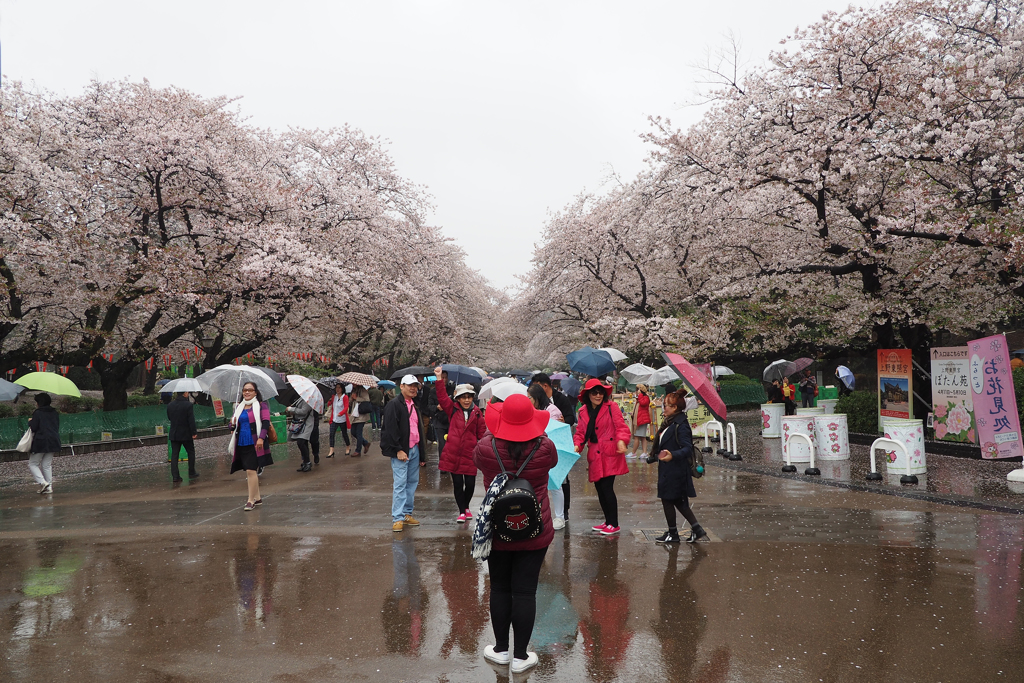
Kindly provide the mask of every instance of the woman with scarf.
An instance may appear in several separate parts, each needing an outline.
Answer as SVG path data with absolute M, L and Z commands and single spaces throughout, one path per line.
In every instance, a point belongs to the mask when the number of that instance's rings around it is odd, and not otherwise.
M 474 451 L 478 441 L 486 434 L 487 430 L 482 411 L 475 405 L 476 393 L 472 384 L 460 384 L 455 388 L 454 401 L 448 397 L 444 383 L 439 381 L 434 383 L 439 408 L 444 412 L 448 419 L 447 441 L 439 457 L 439 471 L 451 473 L 454 495 L 458 511 L 457 522 L 462 523 L 474 518 L 469 506 L 474 493 L 477 468 L 474 462 Z M 439 365 L 435 370 L 435 376 L 442 377 L 442 371 Z
M 658 544 L 671 544 L 681 542 L 676 523 L 676 509 L 680 512 L 692 528 L 688 543 L 694 543 L 708 536 L 697 520 L 689 504 L 689 498 L 696 496 L 690 465 L 693 454 L 692 432 L 684 408 L 687 397 L 685 388 L 664 396 L 664 418 L 654 440 L 648 462 L 659 461 L 658 476 L 658 497 L 662 499 L 668 529 L 666 533 L 655 539 Z
M 625 474 L 629 471 L 625 459 L 626 445 L 630 439 L 630 431 L 618 405 L 610 399 L 612 391 L 611 385 L 602 384 L 598 378 L 592 378 L 584 385 L 579 396 L 582 405 L 579 411 L 574 440 L 576 451 L 581 453 L 585 446 L 587 451 L 589 481 L 594 484 L 605 519 L 604 523 L 592 527 L 594 531 L 606 535 L 619 534 L 617 499 L 613 489 L 615 476 Z
M 247 512 L 263 504 L 259 489 L 258 470 L 273 464 L 268 439 L 270 420 L 269 406 L 263 400 L 254 382 L 246 382 L 242 388 L 242 399 L 236 406 L 231 422 L 234 432 L 232 439 L 234 446 L 231 473 L 245 469 L 248 487 L 248 498 L 243 509 Z
M 536 595 L 540 571 L 547 549 L 554 537 L 547 488 L 550 470 L 558 462 L 555 444 L 544 434 L 551 417 L 548 412 L 536 410 L 528 397 L 514 393 L 503 402 L 489 404 L 484 417 L 490 433 L 481 438 L 474 451 L 474 462 L 482 473 L 487 491 L 474 532 L 473 557 L 487 559 L 490 578 L 490 612 L 496 645 L 485 647 L 484 658 L 499 666 L 511 665 L 511 673 L 520 673 L 538 664 L 538 654 L 527 649 L 533 631 L 536 615 Z M 491 505 L 503 483 L 502 464 L 512 478 L 522 465 L 521 477 L 529 482 L 541 507 L 541 529 L 535 538 L 505 542 L 492 531 L 490 516 Z M 514 635 L 514 647 L 510 658 L 509 645 L 510 626 Z

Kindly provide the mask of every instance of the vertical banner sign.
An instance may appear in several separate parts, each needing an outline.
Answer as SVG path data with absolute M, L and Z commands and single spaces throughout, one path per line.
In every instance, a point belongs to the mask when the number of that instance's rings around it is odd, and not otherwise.
M 220 399 L 215 399 L 213 402 L 213 407 L 215 411 L 215 416 L 219 418 L 223 418 L 225 414 L 224 415 L 224 410 L 223 401 Z
M 931 371 L 933 423 L 935 439 L 966 443 L 976 443 L 977 426 L 974 415 L 974 405 L 970 384 L 970 364 L 968 347 L 939 347 L 931 349 Z
M 970 387 L 975 410 L 978 437 L 983 458 L 988 459 L 1015 457 L 1023 454 L 1020 433 L 1020 423 L 1005 335 L 997 335 L 967 342 L 970 356 Z
M 705 376 L 706 376 L 714 387 L 715 384 L 715 379 L 713 374 L 712 365 L 711 363 L 694 363 L 693 366 Z
M 912 380 L 912 355 L 909 349 L 878 349 L 877 354 L 879 409 L 879 426 L 881 427 L 882 418 L 889 417 L 909 419 L 913 417 L 912 400 L 913 393 Z

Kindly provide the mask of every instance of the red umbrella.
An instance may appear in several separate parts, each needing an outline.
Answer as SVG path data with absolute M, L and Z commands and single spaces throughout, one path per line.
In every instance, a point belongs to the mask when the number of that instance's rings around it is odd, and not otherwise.
M 726 421 L 727 411 L 725 403 L 720 397 L 708 377 L 679 355 L 672 353 L 662 353 L 668 365 L 694 393 L 699 400 L 705 405 L 716 419 L 724 425 Z
M 786 368 L 786 375 L 792 375 L 802 371 L 810 366 L 815 362 L 810 358 L 803 357 L 789 363 Z

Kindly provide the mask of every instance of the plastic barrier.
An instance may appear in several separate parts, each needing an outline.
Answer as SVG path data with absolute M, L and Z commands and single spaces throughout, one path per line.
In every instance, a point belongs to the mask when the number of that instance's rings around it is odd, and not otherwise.
M 762 438 L 782 438 L 782 433 L 781 420 L 785 413 L 785 404 L 761 404 L 762 430 Z
M 716 432 L 719 439 L 724 445 L 725 438 L 723 425 L 718 420 L 708 420 L 704 425 L 704 446 L 701 451 L 709 453 L 714 451 L 713 447 L 711 447 L 709 443 L 712 431 Z
M 812 461 L 814 454 L 815 445 L 814 416 L 800 415 L 784 416 L 782 420 L 783 442 L 783 453 L 788 462 L 798 462 L 802 463 Z M 810 450 L 806 449 L 802 443 L 793 443 L 791 437 L 795 434 L 802 434 L 808 438 L 810 445 Z
M 876 448 L 881 447 L 881 444 L 889 444 L 896 447 L 896 451 L 902 451 L 905 463 L 910 461 L 905 445 L 901 441 L 896 441 L 890 438 L 882 437 L 874 441 L 870 448 L 870 460 L 871 470 L 866 476 L 866 480 L 878 481 L 882 480 L 882 475 L 877 471 L 875 453 Z M 917 484 L 918 480 L 916 476 L 912 474 L 908 471 L 900 479 L 901 484 Z
M 814 426 L 816 445 L 816 455 L 819 460 L 848 460 L 850 456 L 850 448 L 846 414 L 814 415 Z
M 796 415 L 820 415 L 824 414 L 824 408 L 819 406 L 820 407 L 802 408 L 796 408 Z
M 820 399 L 817 406 L 823 409 L 823 414 L 834 414 L 836 405 L 838 403 L 838 399 Z

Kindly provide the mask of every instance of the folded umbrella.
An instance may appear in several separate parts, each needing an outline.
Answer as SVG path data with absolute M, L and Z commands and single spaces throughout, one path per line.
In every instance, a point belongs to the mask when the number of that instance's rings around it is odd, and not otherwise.
M 204 389 L 195 378 L 184 377 L 172 380 L 162 386 L 159 393 L 183 392 L 198 393 L 204 393 Z
M 287 381 L 297 393 L 301 399 L 305 401 L 317 413 L 322 414 L 324 410 L 324 398 L 316 383 L 306 377 L 298 375 L 287 375 Z
M 257 387 L 265 401 L 279 394 L 276 384 L 266 372 L 255 367 L 224 364 L 208 371 L 195 378 L 206 393 L 215 398 L 235 403 L 241 399 L 241 387 L 248 382 L 253 382 Z
M 72 381 L 59 374 L 47 372 L 34 372 L 25 375 L 13 382 L 28 389 L 47 392 L 58 395 L 81 397 L 80 391 Z
M 581 456 L 576 452 L 573 437 L 573 431 L 571 426 L 557 420 L 551 420 L 546 429 L 546 434 L 552 441 L 556 447 L 558 462 L 549 472 L 549 490 L 556 490 L 561 486 L 572 467 Z
M 707 376 L 679 355 L 672 353 L 662 353 L 668 365 L 693 392 L 699 401 L 705 405 L 716 419 L 724 425 L 726 423 L 727 411 L 726 406 L 716 391 L 714 386 Z
M 767 382 L 771 382 L 775 380 L 780 380 L 785 376 L 789 376 L 787 370 L 790 365 L 790 361 L 783 359 L 774 361 L 766 367 L 763 373 L 763 380 Z
M 566 355 L 570 370 L 594 377 L 600 377 L 615 371 L 615 363 L 607 352 L 587 346 Z
M 351 384 L 364 387 L 376 387 L 378 384 L 376 380 L 371 376 L 363 373 L 353 372 L 346 372 L 338 377 L 338 380 L 347 384 Z
M 25 391 L 25 387 L 18 384 L 13 383 L 6 380 L 0 379 L 0 401 L 10 401 L 15 399 L 21 392 Z

